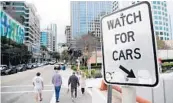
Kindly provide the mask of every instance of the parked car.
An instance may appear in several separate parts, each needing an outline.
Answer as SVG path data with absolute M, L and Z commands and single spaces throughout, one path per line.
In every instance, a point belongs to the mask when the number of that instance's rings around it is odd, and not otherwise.
M 20 72 L 25 71 L 27 68 L 26 64 L 20 64 L 16 66 L 17 71 Z
M 34 67 L 32 63 L 30 63 L 26 65 L 27 69 L 32 69 Z
M 8 69 L 7 65 L 0 65 L 1 75 L 6 74 L 6 72 L 4 72 Z
M 5 74 L 5 75 L 17 73 L 17 70 L 15 66 L 4 66 L 1 71 L 1 74 Z

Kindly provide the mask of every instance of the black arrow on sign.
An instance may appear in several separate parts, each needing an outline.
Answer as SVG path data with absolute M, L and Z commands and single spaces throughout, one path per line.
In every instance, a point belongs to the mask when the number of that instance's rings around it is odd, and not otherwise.
M 119 68 L 124 71 L 124 72 L 128 74 L 128 76 L 126 77 L 131 78 L 136 78 L 132 69 L 129 71 L 124 67 L 121 65 L 120 64 Z

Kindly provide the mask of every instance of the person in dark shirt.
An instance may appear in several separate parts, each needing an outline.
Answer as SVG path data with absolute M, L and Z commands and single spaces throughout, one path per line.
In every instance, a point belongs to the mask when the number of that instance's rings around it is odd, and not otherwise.
M 72 85 L 71 86 L 71 93 L 72 101 L 74 99 L 74 95 L 73 95 L 75 91 L 75 99 L 77 96 L 77 86 L 80 86 L 79 80 L 77 76 L 76 77 L 75 72 L 73 72 L 73 73 L 69 78 L 68 82 L 68 86 Z

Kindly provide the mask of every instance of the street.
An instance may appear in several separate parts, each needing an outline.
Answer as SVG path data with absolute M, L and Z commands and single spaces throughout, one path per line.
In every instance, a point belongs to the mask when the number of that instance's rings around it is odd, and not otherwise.
M 1 76 L 1 97 L 2 103 L 34 103 L 35 101 L 34 95 L 35 96 L 33 89 L 32 82 L 32 80 L 33 78 L 37 72 L 40 72 L 44 80 L 44 85 L 43 95 L 43 99 L 42 103 L 55 103 L 55 100 L 54 89 L 51 83 L 51 79 L 54 72 L 53 67 L 53 65 L 48 65 L 46 66 L 45 66 L 22 72 L 15 74 L 3 76 Z M 70 92 L 67 93 L 67 85 L 68 77 L 71 75 L 72 71 L 68 69 L 68 70 L 59 72 L 62 74 L 63 82 L 62 88 L 60 94 L 60 103 L 68 103 L 72 102 L 71 98 L 70 97 Z M 74 101 L 77 103 L 91 103 L 91 95 L 90 95 L 87 93 L 84 95 L 83 96 L 78 88 L 78 98 Z M 85 98 L 85 102 L 84 100 Z

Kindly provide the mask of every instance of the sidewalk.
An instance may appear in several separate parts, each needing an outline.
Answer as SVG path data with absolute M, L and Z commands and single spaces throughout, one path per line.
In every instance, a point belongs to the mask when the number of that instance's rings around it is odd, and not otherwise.
M 72 72 L 74 72 L 69 68 L 68 68 L 64 71 L 60 71 L 60 73 L 62 77 L 63 81 L 62 79 L 63 82 L 62 87 L 60 93 L 60 103 L 73 103 L 71 98 L 71 94 L 70 90 L 67 94 L 68 86 L 68 79 L 71 74 L 72 76 Z M 83 96 L 80 90 L 80 88 L 78 88 L 78 94 L 77 92 L 78 97 L 75 99 L 75 103 L 92 103 L 92 98 L 91 93 L 86 87 L 86 91 L 84 95 Z M 50 103 L 56 103 L 55 100 L 55 94 L 54 92 Z

